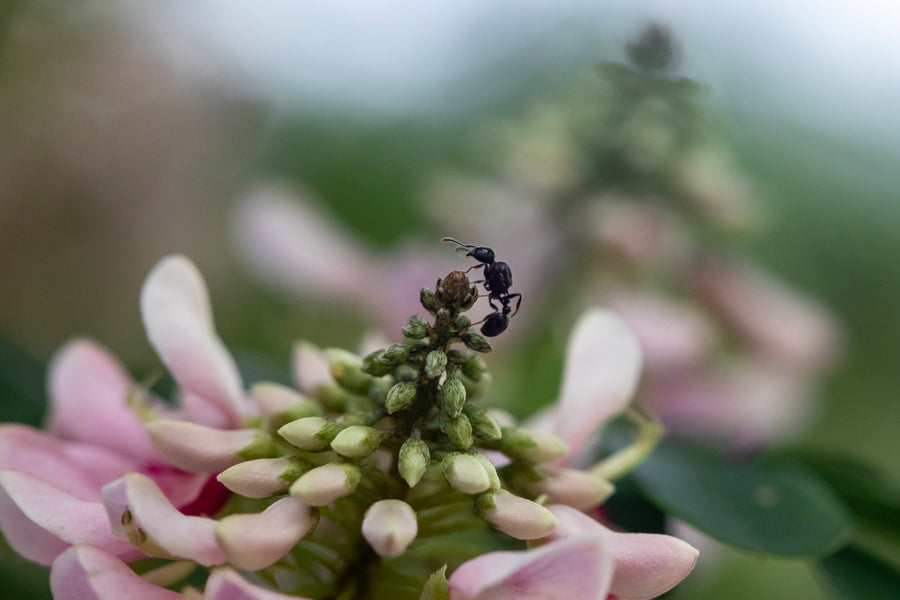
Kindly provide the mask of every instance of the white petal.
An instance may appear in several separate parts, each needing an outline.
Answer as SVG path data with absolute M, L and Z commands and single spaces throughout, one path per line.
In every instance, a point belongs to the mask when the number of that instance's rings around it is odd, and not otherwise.
M 214 569 L 207 582 L 204 595 L 204 600 L 310 600 L 296 596 L 283 594 L 259 587 L 248 582 L 232 569 L 224 568 Z
M 145 581 L 120 560 L 114 556 L 97 548 L 89 546 L 75 546 L 60 555 L 53 563 L 50 578 L 50 584 L 54 600 L 118 600 L 126 598 L 145 600 L 178 600 L 182 598 L 181 594 L 153 585 Z

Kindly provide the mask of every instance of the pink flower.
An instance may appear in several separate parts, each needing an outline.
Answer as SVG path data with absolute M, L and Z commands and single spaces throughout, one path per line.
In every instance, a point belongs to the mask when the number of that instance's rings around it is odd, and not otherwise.
M 124 560 L 132 560 L 145 553 L 112 532 L 100 489 L 109 484 L 138 477 L 154 490 L 160 499 L 188 514 L 215 513 L 229 493 L 214 479 L 216 463 L 205 469 L 193 469 L 182 448 L 155 447 L 144 422 L 152 421 L 176 423 L 189 427 L 238 425 L 243 414 L 249 412 L 236 367 L 215 332 L 205 285 L 195 267 L 186 258 L 175 256 L 164 259 L 150 274 L 142 290 L 141 305 L 148 336 L 179 384 L 183 402 L 181 408 L 173 410 L 138 388 L 117 360 L 97 343 L 78 339 L 64 346 L 52 360 L 49 371 L 50 412 L 45 433 L 19 424 L 0 426 L 0 528 L 15 551 L 29 559 L 47 566 L 69 546 L 89 544 Z M 209 428 L 213 436 L 233 436 L 237 433 Z

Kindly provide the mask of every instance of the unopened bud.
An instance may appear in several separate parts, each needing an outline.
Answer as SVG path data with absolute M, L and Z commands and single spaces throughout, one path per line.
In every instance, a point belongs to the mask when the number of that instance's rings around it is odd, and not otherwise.
M 427 288 L 422 288 L 420 292 L 420 301 L 422 305 L 426 310 L 432 314 L 435 314 L 438 309 L 437 303 L 433 292 Z
M 482 353 L 488 353 L 493 349 L 484 337 L 476 333 L 463 333 L 460 337 L 464 344 L 471 350 Z
M 343 349 L 329 348 L 323 351 L 324 356 L 328 360 L 332 376 L 337 383 L 346 390 L 352 393 L 361 394 L 367 393 L 371 387 L 373 378 L 362 370 L 363 362 L 359 356 Z
M 411 382 L 402 381 L 393 385 L 388 392 L 385 403 L 385 407 L 390 415 L 406 409 L 411 405 L 416 395 L 417 390 L 415 384 Z
M 302 502 L 310 506 L 324 506 L 343 496 L 352 493 L 359 483 L 361 478 L 361 473 L 359 469 L 351 464 L 341 463 L 331 463 L 312 469 L 299 478 L 290 488 L 290 494 Z
M 453 488 L 463 493 L 472 494 L 483 492 L 492 488 L 491 479 L 482 462 L 472 455 L 458 452 L 451 452 L 444 456 L 441 464 L 444 475 Z
M 250 498 L 265 498 L 284 491 L 297 479 L 311 468 L 311 464 L 297 457 L 279 457 L 258 459 L 241 462 L 221 472 L 217 477 L 218 481 L 234 493 Z
M 408 323 L 400 329 L 402 333 L 406 338 L 415 339 L 424 339 L 428 334 L 428 325 L 424 318 L 418 315 L 415 315 L 410 318 Z
M 545 479 L 536 485 L 537 492 L 546 494 L 555 502 L 565 504 L 579 510 L 586 510 L 596 507 L 607 499 L 615 490 L 615 486 L 608 481 L 584 471 L 565 468 L 547 467 L 540 470 Z
M 441 430 L 447 437 L 451 444 L 460 449 L 468 449 L 473 443 L 472 427 L 467 418 L 463 415 L 459 415 L 454 418 L 441 412 L 440 421 L 440 426 Z
M 524 540 L 539 539 L 547 536 L 555 529 L 559 522 L 556 516 L 546 508 L 532 501 L 516 496 L 505 490 L 499 489 L 482 494 L 476 499 L 475 508 L 480 517 L 493 526 L 514 538 Z
M 487 411 L 483 408 L 472 404 L 467 404 L 463 409 L 463 413 L 469 421 L 472 427 L 473 437 L 477 440 L 484 442 L 499 440 L 502 436 L 502 432 L 499 424 L 495 418 Z
M 404 362 L 408 359 L 410 351 L 410 346 L 403 344 L 394 344 L 385 349 L 376 360 L 388 365 L 395 366 Z
M 381 377 L 389 374 L 394 370 L 394 366 L 379 360 L 384 351 L 382 350 L 377 350 L 364 357 L 362 361 L 362 371 L 374 377 Z
M 439 378 L 444 371 L 447 364 L 447 356 L 442 350 L 433 350 L 427 354 L 425 364 L 425 373 L 428 378 L 435 379 Z
M 461 365 L 462 373 L 474 381 L 478 381 L 482 374 L 487 370 L 487 366 L 484 360 L 475 355 L 468 355 L 465 360 Z
M 333 421 L 328 420 L 322 417 L 306 417 L 288 423 L 280 428 L 277 432 L 288 442 L 300 449 L 310 451 L 318 451 L 327 447 L 343 428 L 343 426 Z
M 399 452 L 399 462 L 398 467 L 401 476 L 412 489 L 421 479 L 430 463 L 430 452 L 427 444 L 416 435 L 416 437 L 411 437 L 404 442 Z
M 416 514 L 408 504 L 400 500 L 392 499 L 377 501 L 367 510 L 362 523 L 362 534 L 379 556 L 393 558 L 403 553 L 416 536 L 418 531 Z
M 474 452 L 472 455 L 480 462 L 488 476 L 491 489 L 499 489 L 501 486 L 501 481 L 494 465 L 487 456 L 479 452 Z
M 466 401 L 466 390 L 463 384 L 459 379 L 452 377 L 448 377 L 441 388 L 442 396 L 442 409 L 449 417 L 455 417 L 461 414 Z
M 509 456 L 517 456 L 535 463 L 551 462 L 564 456 L 569 452 L 569 446 L 564 440 L 550 433 L 534 429 L 516 428 L 505 428 L 503 432 L 502 451 Z
M 217 472 L 248 459 L 272 456 L 271 438 L 255 429 L 223 430 L 185 421 L 158 420 L 147 424 L 147 431 L 154 445 L 170 463 L 185 470 L 193 472 Z
M 382 432 L 374 428 L 360 425 L 352 425 L 340 431 L 331 443 L 332 449 L 340 455 L 350 458 L 362 458 L 370 455 L 379 447 L 383 437 Z
M 461 332 L 467 330 L 471 325 L 471 320 L 467 317 L 463 315 L 458 315 L 454 321 L 454 327 L 456 330 Z
M 249 391 L 249 396 L 258 409 L 260 414 L 271 417 L 276 416 L 280 418 L 285 418 L 289 415 L 295 415 L 283 422 L 303 417 L 320 415 L 322 411 L 318 404 L 305 397 L 295 390 L 286 386 L 269 382 L 262 382 L 253 385 Z

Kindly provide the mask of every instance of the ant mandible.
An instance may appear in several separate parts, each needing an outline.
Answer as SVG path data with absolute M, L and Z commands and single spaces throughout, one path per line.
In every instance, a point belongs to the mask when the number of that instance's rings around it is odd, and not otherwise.
M 512 284 L 512 276 L 510 266 L 505 262 L 496 262 L 494 252 L 491 248 L 465 244 L 449 237 L 444 237 L 441 241 L 449 241 L 466 250 L 465 256 L 473 258 L 481 263 L 470 267 L 467 271 L 483 267 L 485 289 L 489 292 L 488 301 L 494 312 L 485 317 L 481 330 L 482 334 L 489 337 L 497 336 L 508 328 L 510 318 L 518 312 L 522 299 L 522 295 L 518 293 L 509 294 L 509 289 Z M 514 312 L 509 305 L 513 298 L 518 298 Z M 493 304 L 493 300 L 497 300 L 502 306 L 502 310 Z

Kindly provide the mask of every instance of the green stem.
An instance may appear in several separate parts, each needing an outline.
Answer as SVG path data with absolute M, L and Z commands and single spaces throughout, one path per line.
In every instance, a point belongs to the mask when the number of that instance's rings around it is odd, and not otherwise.
M 654 418 L 645 415 L 630 406 L 626 411 L 625 415 L 638 425 L 638 432 L 633 442 L 628 446 L 614 453 L 597 464 L 589 472 L 593 475 L 609 481 L 614 481 L 624 476 L 641 464 L 655 448 L 664 435 L 665 431 L 661 423 Z

